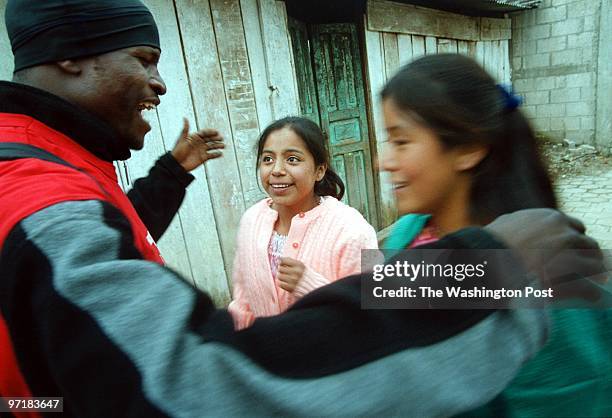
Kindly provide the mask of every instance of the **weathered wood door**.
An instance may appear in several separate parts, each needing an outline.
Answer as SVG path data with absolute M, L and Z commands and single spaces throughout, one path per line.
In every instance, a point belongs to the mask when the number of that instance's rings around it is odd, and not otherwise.
M 320 124 L 319 106 L 317 96 L 315 79 L 314 79 L 311 54 L 311 47 L 308 36 L 308 30 L 307 25 L 293 18 L 288 18 L 289 29 L 291 34 L 293 51 L 296 70 L 296 75 L 301 115 L 306 117 L 318 124 Z
M 304 115 L 318 122 L 328 138 L 328 145 L 333 167 L 343 180 L 346 187 L 344 202 L 359 210 L 374 227 L 378 228 L 372 159 L 370 148 L 362 69 L 356 27 L 352 24 L 305 25 L 293 20 L 291 26 L 301 110 Z M 316 110 L 312 105 L 316 90 Z

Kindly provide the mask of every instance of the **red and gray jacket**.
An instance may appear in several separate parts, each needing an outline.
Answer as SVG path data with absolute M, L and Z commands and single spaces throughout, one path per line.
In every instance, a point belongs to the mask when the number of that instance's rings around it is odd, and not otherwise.
M 523 364 L 543 344 L 546 331 L 545 313 L 534 310 L 361 310 L 361 275 L 346 278 L 308 294 L 283 315 L 259 319 L 247 330 L 236 332 L 228 311 L 216 309 L 209 296 L 197 290 L 163 265 L 153 244 L 147 238 L 147 228 L 154 240 L 161 236 L 177 209 L 190 178 L 168 154 L 157 162 L 148 177 L 135 185 L 127 200 L 117 185 L 111 160 L 130 156 L 107 126 L 93 117 L 47 92 L 0 81 L 0 142 L 25 143 L 44 149 L 74 167 L 27 157 L 0 162 L 0 229 L 2 236 L 0 255 L 0 394 L 64 397 L 64 415 L 84 417 L 144 416 L 360 416 L 383 415 L 439 416 L 456 414 L 487 402 L 502 390 Z M 431 244 L 431 248 L 499 248 L 502 244 L 480 229 L 466 229 Z M 525 284 L 521 277 L 508 277 L 508 286 Z M 415 262 L 407 252 L 398 261 Z
M 127 197 L 119 186 L 113 163 L 96 155 L 58 130 L 53 129 L 28 114 L 18 113 L 0 113 L 0 188 L 2 195 L 0 206 L 2 217 L 0 224 L 0 250 L 8 234 L 24 219 L 35 213 L 63 202 L 100 201 L 117 209 L 129 223 L 133 244 L 142 258 L 163 265 L 163 260 L 155 242 L 167 227 L 183 199 L 185 188 L 194 178 L 186 172 L 167 154 L 158 161 L 147 178 L 137 181 Z M 0 314 L 0 393 L 4 396 L 32 396 L 31 391 L 20 371 L 7 325 L 4 319 Z M 11 111 L 21 110 L 24 101 L 29 100 L 33 103 L 48 99 L 46 93 L 4 82 L 6 90 L 2 92 L 12 97 L 4 103 Z M 150 222 L 155 238 L 143 223 L 135 208 Z M 164 204 L 150 199 L 164 199 Z M 60 108 L 66 103 L 59 103 Z
M 133 236 L 133 243 L 145 259 L 164 264 L 160 253 L 151 235 L 143 223 L 127 196 L 119 186 L 117 177 L 113 163 L 100 159 L 66 136 L 52 129 L 29 116 L 24 115 L 0 113 L 0 142 L 7 153 L 5 160 L 0 165 L 0 189 L 3 195 L 1 203 L 3 212 L 8 215 L 0 225 L 0 247 L 9 231 L 21 220 L 41 210 L 60 202 L 94 200 L 104 201 L 116 207 L 129 221 Z M 10 159 L 10 149 L 15 151 L 15 159 Z

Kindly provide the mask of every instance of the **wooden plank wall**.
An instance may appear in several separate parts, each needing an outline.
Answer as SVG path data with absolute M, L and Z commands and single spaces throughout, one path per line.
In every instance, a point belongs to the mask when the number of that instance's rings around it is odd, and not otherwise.
M 162 126 L 180 126 L 178 119 L 183 113 L 190 118 L 194 127 L 214 127 L 222 132 L 226 139 L 226 150 L 223 158 L 208 163 L 204 169 L 198 169 L 197 180 L 190 188 L 180 214 L 182 241 L 177 237 L 163 250 L 179 259 L 184 244 L 194 284 L 210 293 L 219 305 L 225 305 L 230 299 L 231 273 L 235 247 L 235 238 L 240 218 L 246 209 L 264 196 L 257 179 L 254 149 L 260 130 L 273 120 L 288 114 L 297 114 L 298 99 L 284 2 L 276 0 L 144 0 L 156 16 L 162 37 L 168 44 L 162 55 L 162 62 L 168 64 L 168 68 L 160 67 L 168 82 L 168 73 L 177 84 L 168 87 L 169 93 L 174 89 L 180 99 L 166 108 L 169 116 L 178 120 L 161 122 Z M 164 98 L 157 114 L 161 120 L 161 109 L 164 105 Z
M 226 137 L 225 156 L 194 171 L 196 180 L 190 187 L 178 215 L 158 244 L 168 265 L 179 272 L 192 284 L 208 292 L 220 307 L 230 301 L 231 273 L 237 228 L 245 209 L 263 197 L 264 193 L 258 185 L 254 148 L 260 130 L 272 121 L 285 115 L 298 113 L 297 85 L 284 2 L 277 0 L 143 0 L 153 13 L 158 24 L 162 45 L 162 53 L 159 69 L 169 89 L 156 112 L 151 112 L 147 117 L 152 126 L 143 151 L 135 152 L 130 160 L 116 164 L 120 183 L 127 190 L 138 177 L 145 175 L 158 157 L 173 147 L 182 126 L 182 118 L 187 117 L 192 128 L 215 127 Z M 0 79 L 10 80 L 13 65 L 3 17 L 6 0 L 0 0 Z
M 299 115 L 299 105 L 297 84 L 290 35 L 288 31 L 286 9 L 283 1 L 273 0 L 258 0 L 260 9 L 261 43 L 263 47 L 266 67 L 268 71 L 268 87 L 271 94 L 268 96 L 271 100 L 273 120 L 289 115 Z
M 449 52 L 465 54 L 474 58 L 499 82 L 510 83 L 509 42 L 510 34 L 509 19 L 497 19 L 470 17 L 409 5 L 376 0 L 369 0 L 365 24 L 366 68 L 368 97 L 370 105 L 370 122 L 378 156 L 381 155 L 386 134 L 384 130 L 380 100 L 380 92 L 386 81 L 402 66 L 424 55 Z M 395 221 L 396 213 L 387 174 L 379 171 L 381 227 L 386 227 Z M 462 22 L 461 26 L 451 22 Z

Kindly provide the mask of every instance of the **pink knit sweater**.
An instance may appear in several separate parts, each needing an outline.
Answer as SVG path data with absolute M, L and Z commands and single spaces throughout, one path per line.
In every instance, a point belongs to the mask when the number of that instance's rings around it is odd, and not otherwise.
M 284 311 L 298 299 L 313 290 L 346 276 L 361 272 L 361 249 L 377 249 L 377 240 L 375 231 L 358 211 L 331 197 L 323 197 L 322 203 L 308 212 L 298 214 L 293 218 L 283 251 L 283 256 L 297 259 L 306 265 L 306 271 L 292 294 L 281 289 L 276 278 L 272 276 L 268 254 L 268 249 L 278 213 L 270 207 L 271 199 L 267 198 L 254 205 L 246 211 L 241 220 L 237 238 L 237 247 L 233 269 L 233 299 L 228 308 L 234 319 L 235 327 L 241 329 L 250 326 L 256 317 L 276 315 Z

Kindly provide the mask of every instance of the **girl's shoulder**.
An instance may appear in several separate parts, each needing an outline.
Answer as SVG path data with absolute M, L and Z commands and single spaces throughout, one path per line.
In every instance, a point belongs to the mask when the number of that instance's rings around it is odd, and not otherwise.
M 251 222 L 264 216 L 268 215 L 272 217 L 275 213 L 270 207 L 270 198 L 264 198 L 251 206 L 244 212 L 241 218 L 241 223 L 247 222 Z
M 347 223 L 347 224 L 356 226 L 359 225 L 366 225 L 372 228 L 371 226 L 361 213 L 356 209 L 330 196 L 324 196 L 322 205 L 326 207 L 326 216 L 332 217 L 338 219 L 341 224 Z
M 332 197 L 326 196 L 323 203 L 327 208 L 324 215 L 325 219 L 324 224 L 328 229 L 329 236 L 333 236 L 337 246 L 352 245 L 357 245 L 363 248 L 378 248 L 377 234 L 374 228 L 358 210 Z

